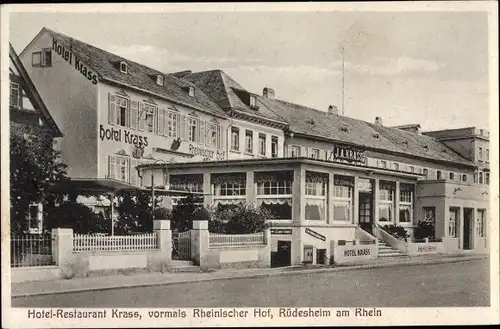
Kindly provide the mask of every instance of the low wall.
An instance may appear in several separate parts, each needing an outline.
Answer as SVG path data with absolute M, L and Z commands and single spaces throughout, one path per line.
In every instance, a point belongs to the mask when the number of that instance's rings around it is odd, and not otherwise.
M 456 252 L 460 250 L 459 245 L 459 238 L 455 238 L 443 237 L 442 239 L 446 252 L 452 252 L 450 253 Z
M 269 267 L 271 266 L 270 261 L 270 249 L 269 245 L 264 245 L 260 246 L 252 246 L 230 247 L 211 247 L 205 252 L 204 252 L 200 266 L 203 268 L 246 268 Z
M 333 256 L 333 260 L 335 265 L 344 265 L 354 264 L 368 260 L 372 260 L 378 257 L 378 244 L 364 244 L 354 245 L 349 243 L 345 245 L 337 245 L 338 241 L 331 241 L 331 253 Z
M 420 242 L 416 243 L 412 242 L 407 244 L 407 254 L 410 256 L 417 256 L 431 254 L 441 254 L 446 253 L 445 244 L 442 242 Z
M 18 283 L 32 281 L 43 281 L 54 280 L 62 278 L 62 274 L 60 268 L 56 266 L 38 266 L 34 267 L 27 267 L 11 268 L 11 283 Z

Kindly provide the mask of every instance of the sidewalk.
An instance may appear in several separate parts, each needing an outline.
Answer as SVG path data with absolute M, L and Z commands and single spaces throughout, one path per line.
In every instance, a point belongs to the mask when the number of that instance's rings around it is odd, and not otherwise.
M 485 259 L 489 256 L 473 254 L 467 255 L 459 255 L 434 255 L 410 257 L 387 257 L 365 262 L 361 264 L 346 266 L 323 266 L 319 265 L 272 268 L 230 269 L 223 269 L 212 272 L 192 273 L 145 273 L 130 275 L 114 275 L 97 277 L 65 279 L 46 281 L 36 281 L 10 284 L 12 297 L 22 297 L 85 291 L 116 289 L 134 287 L 188 283 L 227 279 L 293 275 L 341 271 L 417 265 L 446 263 L 466 261 L 477 259 Z

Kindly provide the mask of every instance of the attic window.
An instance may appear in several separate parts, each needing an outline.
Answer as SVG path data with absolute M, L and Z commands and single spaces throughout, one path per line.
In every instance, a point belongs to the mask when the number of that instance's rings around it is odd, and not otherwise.
M 404 146 L 408 147 L 409 144 L 407 140 L 406 139 L 403 143 Z
M 312 126 L 316 125 L 315 124 L 314 120 L 310 119 L 306 122 L 310 125 Z
M 249 102 L 250 108 L 255 109 L 259 108 L 257 106 L 257 101 L 255 95 L 250 95 L 250 99 Z
M 194 97 L 195 95 L 195 88 L 192 86 L 190 86 L 188 92 L 189 96 Z
M 423 147 L 425 151 L 428 151 L 429 147 L 426 145 L 423 146 Z
M 128 65 L 125 61 L 121 61 L 120 64 L 120 72 L 125 73 L 127 74 L 128 72 Z
M 380 139 L 380 135 L 378 134 L 373 134 L 372 136 L 376 139 Z
M 446 151 L 448 150 L 444 149 L 441 151 L 446 154 L 448 152 Z
M 345 133 L 349 132 L 349 130 L 347 126 L 342 126 L 341 129 L 342 132 L 347 132 Z
M 157 75 L 157 79 L 156 83 L 161 86 L 164 86 L 164 77 L 161 75 Z

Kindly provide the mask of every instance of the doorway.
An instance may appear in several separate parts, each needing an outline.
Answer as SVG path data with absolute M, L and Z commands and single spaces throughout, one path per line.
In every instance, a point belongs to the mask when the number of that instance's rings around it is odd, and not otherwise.
M 463 248 L 464 250 L 468 250 L 472 249 L 472 233 L 473 235 L 472 225 L 474 209 L 470 208 L 464 208 L 463 225 Z
M 277 251 L 275 252 L 271 252 L 271 267 L 277 267 L 290 266 L 291 264 L 291 241 L 287 241 L 279 240 L 277 242 Z
M 371 234 L 373 234 L 372 230 L 373 228 L 373 198 L 372 193 L 359 192 L 359 224 L 360 228 L 366 231 Z

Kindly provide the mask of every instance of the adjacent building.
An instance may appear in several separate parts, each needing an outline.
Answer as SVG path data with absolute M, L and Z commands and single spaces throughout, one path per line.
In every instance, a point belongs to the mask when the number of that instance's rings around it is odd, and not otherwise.
M 62 133 L 58 126 L 55 122 L 34 84 L 13 47 L 9 43 L 9 57 L 10 61 L 9 70 L 9 82 L 10 92 L 9 103 L 10 135 L 15 134 L 21 136 L 28 141 L 33 135 L 40 134 L 46 134 L 50 140 L 62 138 Z M 42 231 L 43 223 L 43 217 L 42 200 L 32 200 L 31 204 L 28 209 L 29 233 L 38 233 Z M 12 168 L 9 170 L 14 170 L 17 168 Z

